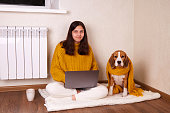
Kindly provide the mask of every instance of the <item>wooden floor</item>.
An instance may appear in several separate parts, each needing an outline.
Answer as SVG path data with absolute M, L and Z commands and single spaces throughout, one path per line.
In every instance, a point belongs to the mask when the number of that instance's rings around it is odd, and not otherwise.
M 159 99 L 153 100 L 137 103 L 121 105 L 105 106 L 89 108 L 78 109 L 68 110 L 56 112 L 51 112 L 54 113 L 170 113 L 170 102 L 165 101 L 165 100 L 161 98 Z M 25 91 L 16 91 L 14 92 L 0 92 L 0 113 L 47 113 L 46 107 L 44 105 L 44 99 L 40 96 L 38 92 L 36 90 L 36 96 L 33 102 L 28 102 L 26 99 Z

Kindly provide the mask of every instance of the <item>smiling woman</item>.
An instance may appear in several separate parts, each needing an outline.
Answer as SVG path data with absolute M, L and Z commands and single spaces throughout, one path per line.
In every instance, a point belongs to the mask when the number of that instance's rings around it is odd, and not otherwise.
M 87 34 L 85 26 L 81 21 L 75 21 L 73 22 L 72 22 L 69 28 L 67 35 L 66 40 L 61 41 L 56 47 L 53 56 L 51 64 L 51 69 L 50 71 L 53 78 L 54 82 L 48 84 L 45 89 L 50 96 L 55 97 L 72 100 L 80 100 L 89 99 L 94 100 L 102 98 L 106 96 L 108 92 L 107 88 L 101 84 L 97 84 L 97 86 L 92 88 L 84 88 L 83 92 L 78 90 L 80 89 L 69 89 L 64 86 L 65 80 L 65 72 L 70 71 L 83 71 L 98 70 L 98 66 L 96 61 L 91 47 L 88 43 Z M 77 81 L 81 82 L 82 80 L 77 77 Z M 79 87 L 81 86 L 76 86 Z
M 79 42 L 83 39 L 84 35 L 84 31 L 83 27 L 79 25 L 79 26 L 76 27 L 72 32 L 72 36 L 76 44 L 77 43 L 81 43 Z

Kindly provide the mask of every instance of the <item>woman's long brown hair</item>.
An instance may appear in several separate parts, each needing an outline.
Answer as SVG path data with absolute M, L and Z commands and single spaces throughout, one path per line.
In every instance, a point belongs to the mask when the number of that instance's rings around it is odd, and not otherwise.
M 74 55 L 75 46 L 74 43 L 75 43 L 73 38 L 72 35 L 72 31 L 78 26 L 82 26 L 84 30 L 84 36 L 82 40 L 80 42 L 78 52 L 80 55 L 88 55 L 89 51 L 89 47 L 88 42 L 86 29 L 84 24 L 80 21 L 76 21 L 72 22 L 69 28 L 66 40 L 65 40 L 60 43 L 64 43 L 63 44 L 62 48 L 65 48 L 66 54 L 70 55 Z

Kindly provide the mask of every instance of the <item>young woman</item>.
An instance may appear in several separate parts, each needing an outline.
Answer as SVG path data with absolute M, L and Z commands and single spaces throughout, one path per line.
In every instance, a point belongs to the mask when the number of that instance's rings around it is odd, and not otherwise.
M 94 70 L 98 70 L 98 67 L 91 48 L 88 43 L 86 29 L 84 25 L 81 21 L 75 21 L 71 23 L 67 36 L 66 40 L 65 40 L 61 42 L 56 46 L 55 50 L 51 64 L 51 74 L 55 82 L 51 83 L 50 83 L 46 86 L 46 90 L 51 96 L 56 97 L 68 97 L 73 100 L 94 99 L 98 99 L 107 96 L 108 92 L 107 88 L 104 86 L 100 84 L 97 85 L 97 87 L 92 88 L 79 91 L 75 89 L 68 89 L 64 88 L 65 78 L 65 72 L 68 71 L 79 71 Z

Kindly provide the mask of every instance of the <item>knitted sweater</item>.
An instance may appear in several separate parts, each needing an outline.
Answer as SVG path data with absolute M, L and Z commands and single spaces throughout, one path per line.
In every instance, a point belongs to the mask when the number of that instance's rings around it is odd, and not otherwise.
M 74 55 L 69 55 L 65 53 L 65 49 L 63 48 L 62 47 L 62 42 L 61 44 L 59 43 L 56 47 L 54 52 L 53 57 L 51 64 L 51 69 L 50 71 L 52 76 L 54 80 L 61 82 L 64 82 L 65 84 L 65 72 L 68 71 L 79 71 L 94 70 L 98 70 L 98 67 L 91 48 L 89 45 L 89 54 L 87 55 L 79 55 L 78 52 L 79 44 L 75 44 L 75 48 Z

